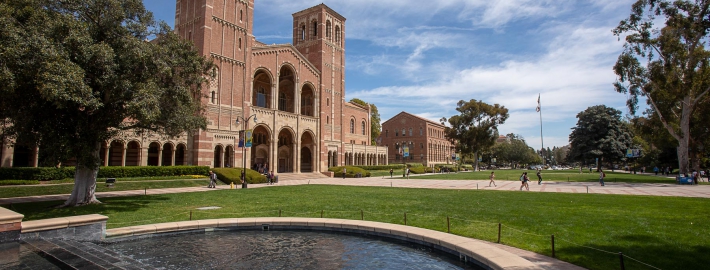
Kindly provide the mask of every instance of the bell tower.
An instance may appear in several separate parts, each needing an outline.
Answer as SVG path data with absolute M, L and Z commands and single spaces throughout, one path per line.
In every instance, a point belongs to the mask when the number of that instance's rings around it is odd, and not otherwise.
M 338 142 L 343 141 L 342 126 L 344 122 L 343 115 L 345 84 L 345 18 L 324 4 L 320 4 L 293 14 L 293 46 L 321 71 L 319 90 L 321 129 L 322 139 L 327 141 Z

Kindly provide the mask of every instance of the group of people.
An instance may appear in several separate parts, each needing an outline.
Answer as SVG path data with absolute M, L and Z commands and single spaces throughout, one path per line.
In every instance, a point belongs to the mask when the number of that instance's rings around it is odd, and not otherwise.
M 261 174 L 265 174 L 269 172 L 269 164 L 267 163 L 257 163 L 252 166 L 253 171 L 254 170 L 257 171 Z

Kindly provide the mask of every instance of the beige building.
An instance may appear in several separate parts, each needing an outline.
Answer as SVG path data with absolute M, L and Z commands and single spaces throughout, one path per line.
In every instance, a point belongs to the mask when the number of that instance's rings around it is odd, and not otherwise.
M 101 153 L 104 166 L 148 166 L 203 165 L 214 167 L 251 167 L 268 164 L 270 169 L 280 173 L 326 172 L 329 167 L 348 164 L 373 165 L 387 163 L 387 147 L 370 146 L 370 108 L 347 102 L 345 84 L 345 47 L 346 35 L 345 18 L 325 5 L 321 4 L 292 14 L 293 43 L 268 45 L 258 41 L 253 34 L 254 0 L 215 1 L 211 0 L 176 0 L 175 32 L 194 43 L 199 53 L 215 61 L 214 78 L 204 90 L 204 97 L 201 101 L 206 106 L 207 129 L 195 131 L 176 138 L 169 138 L 154 134 L 125 134 L 104 143 Z M 37 148 L 3 141 L 0 165 L 6 167 L 37 166 L 40 162 Z M 247 148 L 245 157 L 238 145 L 240 132 L 245 129 L 253 130 L 253 147 Z

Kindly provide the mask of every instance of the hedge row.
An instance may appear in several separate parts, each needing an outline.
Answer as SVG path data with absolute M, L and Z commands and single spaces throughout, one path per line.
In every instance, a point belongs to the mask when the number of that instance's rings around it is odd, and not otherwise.
M 97 178 L 141 177 L 160 176 L 200 175 L 208 175 L 210 168 L 206 166 L 140 166 L 120 167 L 117 166 L 113 167 L 100 167 Z M 64 167 L 60 168 L 48 167 L 23 167 L 21 168 L 0 168 L 0 180 L 58 180 L 70 178 L 74 178 L 75 171 L 75 167 Z
M 404 165 L 402 164 L 388 164 L 390 165 L 386 165 L 366 166 L 353 166 L 356 167 L 361 168 L 365 170 L 381 170 L 398 169 L 402 169 Z
M 343 175 L 342 171 L 345 167 L 346 171 L 345 177 L 348 178 L 355 178 L 357 174 L 360 174 L 362 178 L 363 177 L 370 177 L 371 173 L 368 171 L 364 169 L 358 167 L 352 166 L 340 166 L 336 167 L 332 167 L 327 170 L 334 172 L 335 173 L 334 177 L 338 178 L 342 178 L 344 176 Z
M 241 176 L 242 168 L 214 168 L 213 170 L 217 175 L 219 180 L 224 183 L 229 184 L 233 183 L 237 185 L 241 184 Z M 251 184 L 260 183 L 266 183 L 267 179 L 265 175 L 263 175 L 256 171 L 247 168 L 246 175 L 246 179 L 247 183 Z

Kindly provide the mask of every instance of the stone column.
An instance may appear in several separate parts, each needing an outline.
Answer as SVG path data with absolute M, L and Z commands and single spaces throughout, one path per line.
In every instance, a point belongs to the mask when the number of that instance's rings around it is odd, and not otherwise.
M 31 163 L 32 167 L 38 167 L 39 151 L 39 147 L 37 146 L 35 146 L 32 151 L 32 158 Z
M 110 152 L 110 148 L 111 144 L 108 144 L 106 148 L 105 148 L 106 150 L 104 154 L 104 162 L 103 166 L 105 166 L 105 167 L 109 165 Z
M 176 147 L 173 147 L 172 152 L 171 166 L 176 166 L 175 162 L 176 160 Z
M 124 167 L 126 166 L 127 152 L 127 146 L 124 142 L 123 147 L 122 151 L 123 149 L 122 157 L 121 166 Z
M 9 140 L 3 137 L 2 142 L 2 148 L 0 158 L 0 167 L 12 167 L 13 165 L 14 148 Z
M 300 166 L 302 163 L 300 152 L 301 147 L 301 140 L 297 138 L 295 146 L 296 150 L 295 152 L 294 171 L 296 173 L 301 173 L 301 166 Z
M 157 166 L 162 166 L 162 159 L 163 145 L 160 145 L 158 149 L 158 159 Z
M 148 155 L 149 147 L 140 147 L 141 151 L 139 156 L 140 160 L 140 166 L 147 166 L 148 164 Z

